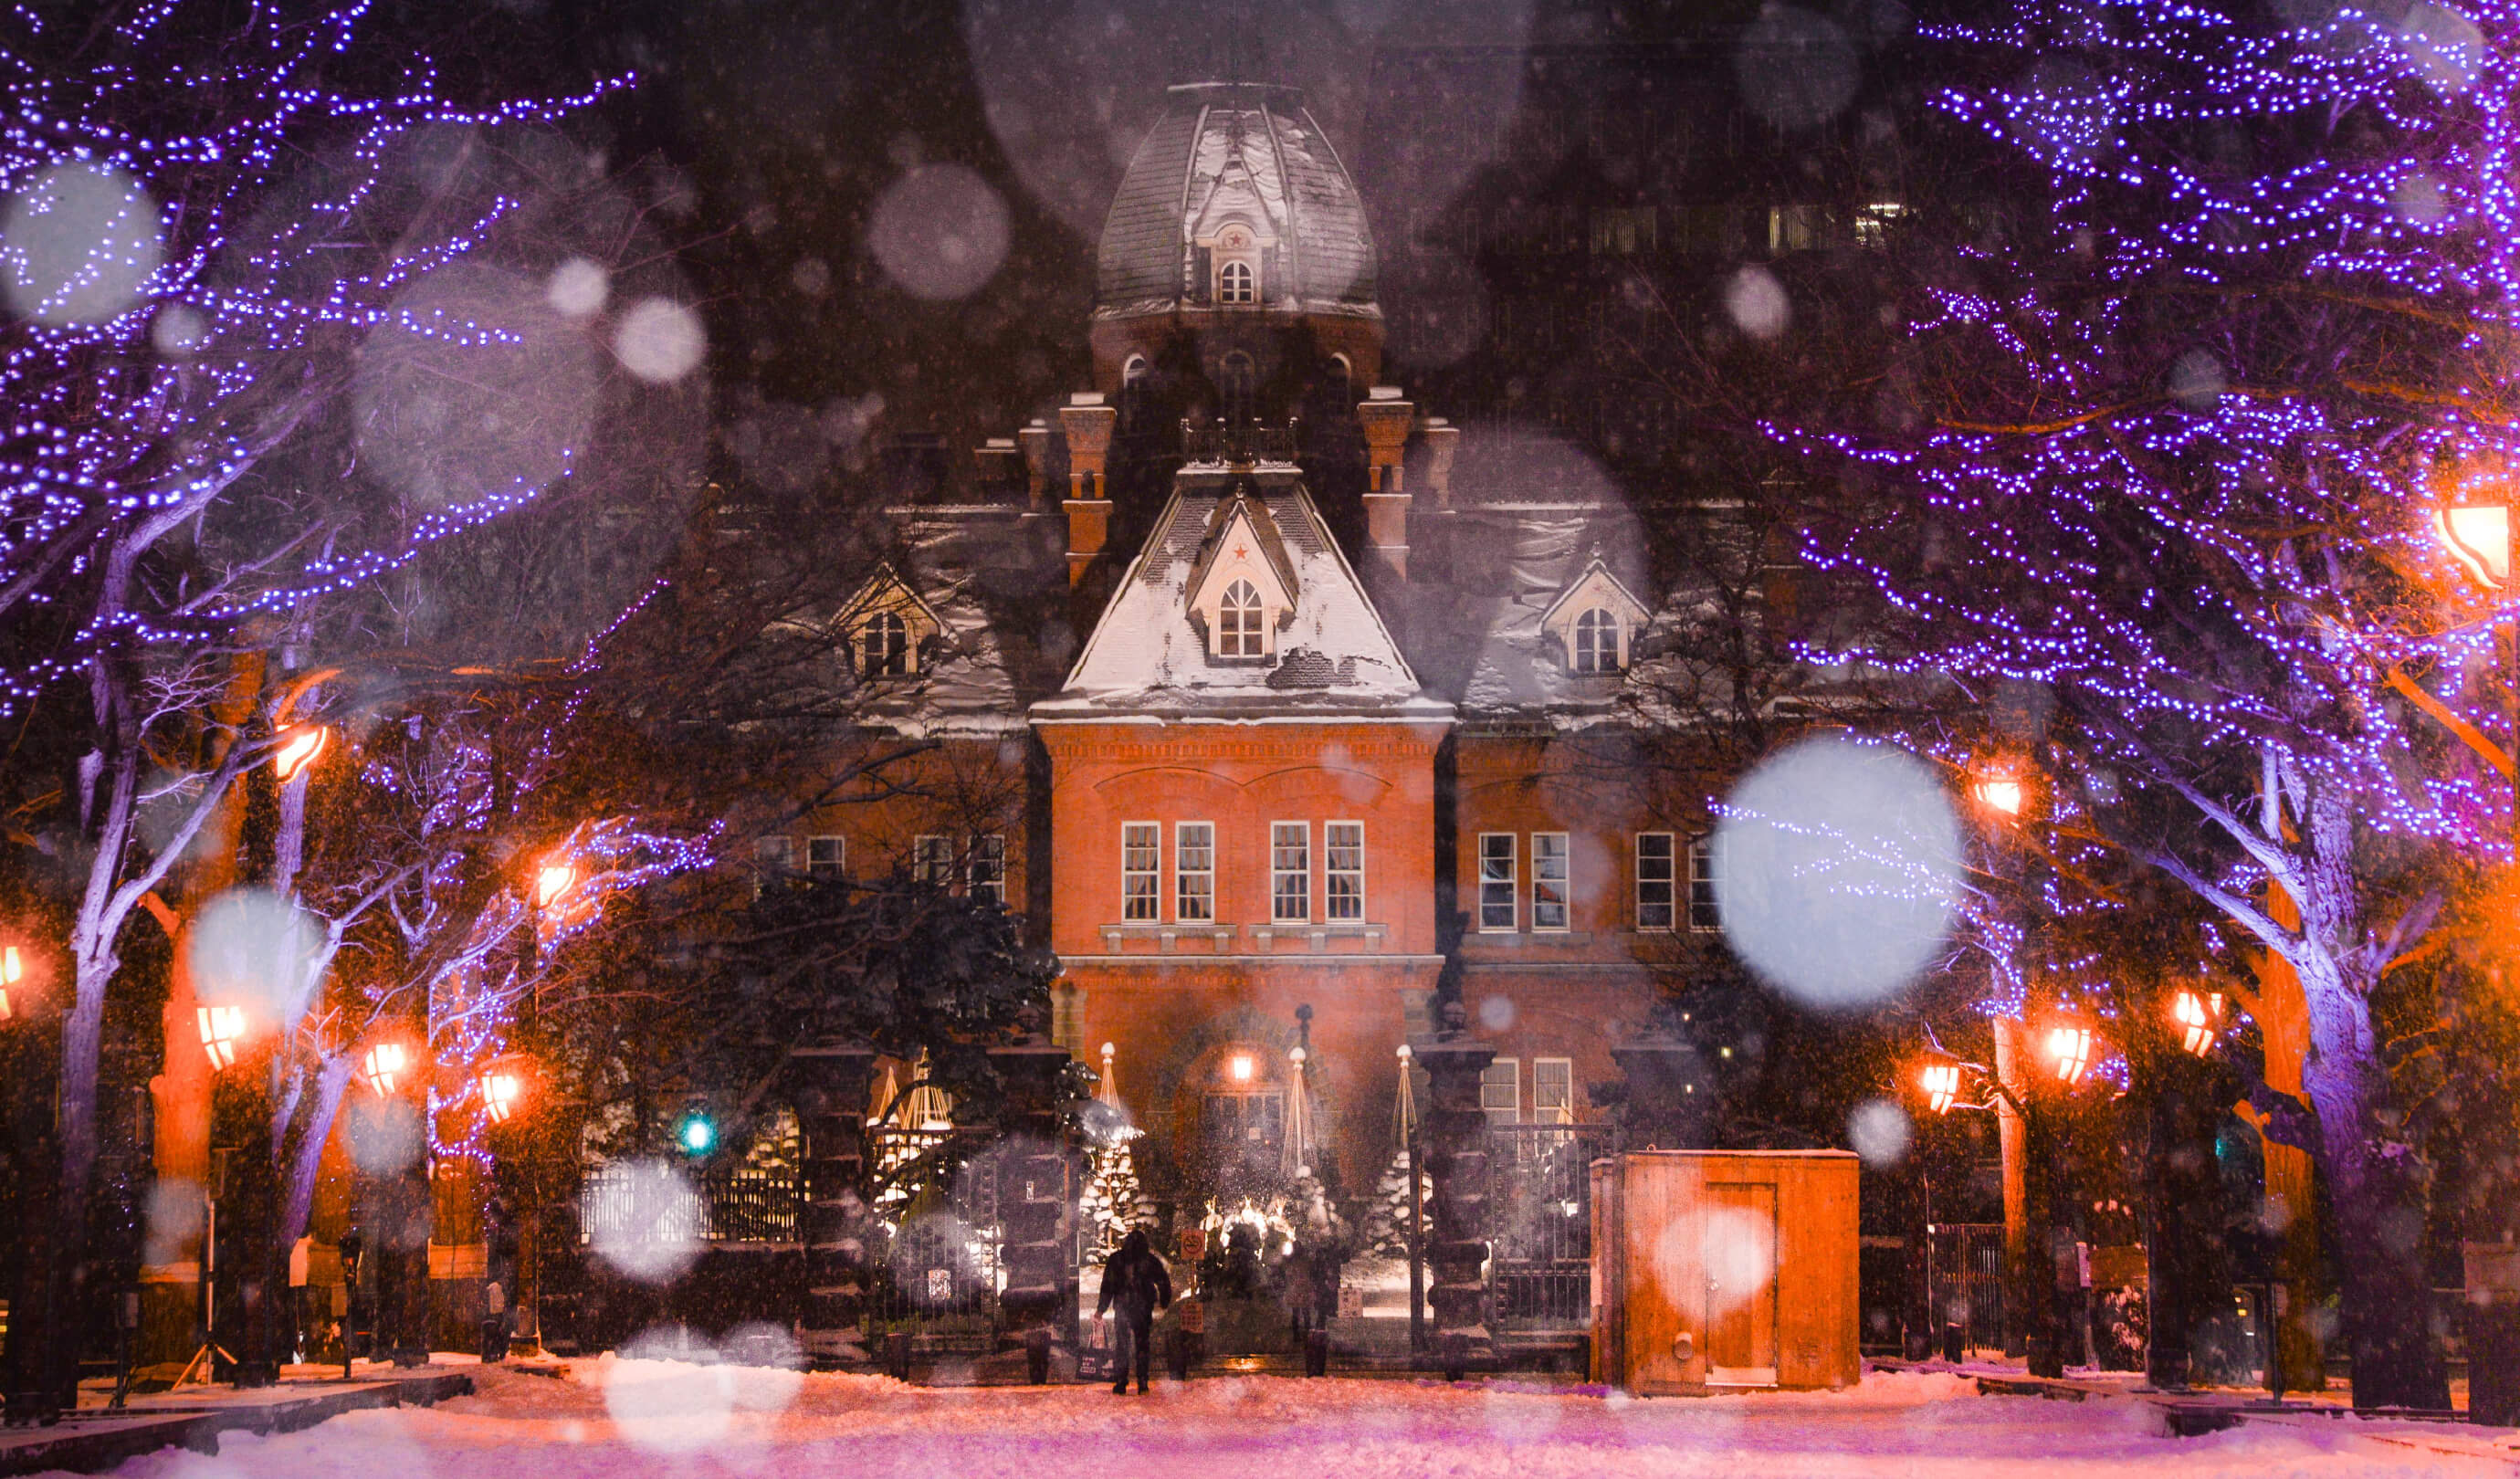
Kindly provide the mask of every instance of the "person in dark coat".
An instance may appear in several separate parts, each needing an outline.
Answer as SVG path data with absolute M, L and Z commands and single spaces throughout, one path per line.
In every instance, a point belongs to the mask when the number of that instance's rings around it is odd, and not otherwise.
M 1147 1394 L 1151 1357 L 1151 1323 L 1154 1313 L 1170 1304 L 1173 1292 L 1168 1272 L 1161 1259 L 1154 1254 L 1144 1230 L 1133 1230 L 1105 1263 L 1098 1305 L 1097 1318 L 1116 1308 L 1119 1316 L 1115 1329 L 1113 1393 L 1126 1394 L 1129 1363 L 1134 1352 L 1138 1393 Z

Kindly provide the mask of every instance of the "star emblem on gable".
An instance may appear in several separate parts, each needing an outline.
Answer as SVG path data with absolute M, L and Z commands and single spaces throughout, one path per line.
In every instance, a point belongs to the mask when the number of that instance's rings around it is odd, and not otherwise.
M 1248 559 L 1248 554 L 1247 548 L 1238 545 L 1233 552 L 1236 559 Z

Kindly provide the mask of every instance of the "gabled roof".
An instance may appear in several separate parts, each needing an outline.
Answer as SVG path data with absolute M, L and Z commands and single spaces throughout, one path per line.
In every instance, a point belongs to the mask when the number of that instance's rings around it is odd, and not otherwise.
M 918 610 L 933 628 L 939 631 L 947 630 L 946 622 L 910 582 L 903 578 L 890 560 L 880 562 L 876 570 L 849 601 L 842 605 L 832 619 L 832 627 L 845 630 L 860 617 L 878 607 L 888 607 L 906 604 Z
M 1300 599 L 1300 586 L 1293 560 L 1266 505 L 1251 496 L 1247 483 L 1238 486 L 1231 497 L 1219 503 L 1210 518 L 1208 533 L 1184 586 L 1185 602 L 1194 605 L 1219 558 L 1235 547 L 1238 530 L 1257 548 L 1267 564 L 1275 571 L 1290 607 Z
M 1092 632 L 1061 692 L 1032 707 L 1036 722 L 1124 717 L 1237 718 L 1373 715 L 1433 720 L 1449 719 L 1451 706 L 1425 693 L 1292 469 L 1232 472 L 1187 469 L 1176 476 L 1174 491 Z M 1243 499 L 1276 530 L 1297 601 L 1278 642 L 1279 661 L 1266 665 L 1214 663 L 1191 619 L 1188 598 L 1216 533 L 1230 525 L 1231 507 Z
M 1062 553 L 1040 538 L 1018 510 L 993 506 L 888 509 L 895 542 L 887 559 L 833 618 L 835 626 L 883 602 L 895 586 L 936 621 L 942 647 L 917 673 L 852 688 L 851 707 L 857 723 L 893 729 L 904 736 L 1005 735 L 1023 731 L 1025 705 L 1035 696 L 1055 690 L 1064 652 L 1042 650 L 1054 614 L 1063 609 L 1068 590 Z
M 1633 626 L 1646 619 L 1651 611 L 1608 569 L 1598 550 L 1588 562 L 1538 618 L 1543 631 L 1554 625 L 1562 610 L 1584 592 L 1605 587 L 1626 606 L 1619 613 L 1624 621 Z

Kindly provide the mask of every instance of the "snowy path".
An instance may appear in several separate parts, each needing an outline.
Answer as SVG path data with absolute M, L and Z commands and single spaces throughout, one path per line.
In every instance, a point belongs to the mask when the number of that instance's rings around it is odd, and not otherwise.
M 1874 1374 L 1853 1393 L 1645 1401 L 1367 1380 L 1210 1379 L 1123 1400 L 1099 1387 L 927 1390 L 871 1378 L 605 1360 L 564 1382 L 490 1368 L 477 1395 L 437 1408 L 353 1413 L 305 1432 L 264 1439 L 231 1435 L 216 1458 L 169 1451 L 124 1464 L 121 1479 L 713 1479 L 832 1476 L 835 1479 L 1129 1479 L 1254 1473 L 1317 1474 L 1346 1479 L 1426 1475 L 1549 1479 L 1644 1475 L 1932 1479 L 2136 1474 L 2258 1479 L 2511 1474 L 2513 1464 L 2440 1456 L 2382 1442 L 2341 1421 L 2299 1430 L 2257 1426 L 2186 1441 L 2157 1437 L 2154 1415 L 2134 1402 L 2067 1403 L 1969 1395 L 1969 1383 L 1947 1375 Z

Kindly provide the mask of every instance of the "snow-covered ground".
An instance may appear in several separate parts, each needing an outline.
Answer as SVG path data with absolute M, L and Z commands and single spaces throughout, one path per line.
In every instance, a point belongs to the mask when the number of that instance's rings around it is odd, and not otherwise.
M 485 1368 L 478 1395 L 429 1410 L 363 1412 L 271 1439 L 230 1434 L 215 1458 L 169 1450 L 118 1469 L 123 1479 L 763 1479 L 820 1474 L 854 1479 L 1131 1479 L 1172 1475 L 1482 1476 L 1539 1479 L 1642 1475 L 1727 1475 L 1750 1479 L 2122 1475 L 2276 1479 L 2510 1473 L 2511 1462 L 2452 1457 L 2386 1441 L 2385 1430 L 2324 1419 L 2185 1439 L 2160 1437 L 2156 1414 L 2133 1400 L 2071 1403 L 1974 1395 L 1973 1382 L 1947 1374 L 1873 1374 L 1849 1393 L 1640 1401 L 1501 1383 L 1482 1386 L 1354 1379 L 1209 1378 L 1122 1399 L 1100 1387 L 920 1389 L 887 1379 L 608 1359 L 581 1365 L 569 1381 Z

